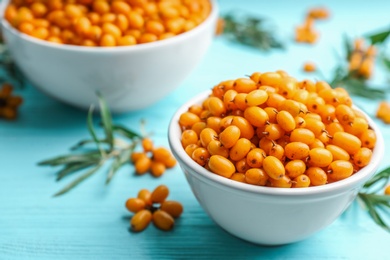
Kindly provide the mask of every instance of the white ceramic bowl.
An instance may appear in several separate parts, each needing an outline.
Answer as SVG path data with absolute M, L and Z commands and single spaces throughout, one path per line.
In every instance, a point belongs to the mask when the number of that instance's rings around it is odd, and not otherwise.
M 208 18 L 201 24 L 192 30 L 172 38 L 151 43 L 125 47 L 111 47 L 105 48 L 73 46 L 69 45 L 60 45 L 37 39 L 21 33 L 15 29 L 2 17 L 8 0 L 3 0 L 0 8 L 1 22 L 4 38 L 15 61 L 22 71 L 35 86 L 50 96 L 76 107 L 87 108 L 93 103 L 97 104 L 96 91 L 100 91 L 105 97 L 113 112 L 121 112 L 142 109 L 161 99 L 177 87 L 190 73 L 201 60 L 212 41 L 218 16 L 218 10 L 216 1 L 212 1 L 212 10 Z
M 170 123 L 168 135 L 170 147 L 174 155 L 177 159 L 195 196 L 203 208 L 214 221 L 224 229 L 235 236 L 254 243 L 265 245 L 280 245 L 294 242 L 304 239 L 331 224 L 350 204 L 355 198 L 360 188 L 376 171 L 381 161 L 384 150 L 384 143 L 380 130 L 370 118 L 369 123 L 377 135 L 377 143 L 370 163 L 360 171 L 348 178 L 337 182 L 321 186 L 297 189 L 264 187 L 246 184 L 231 180 L 212 173 L 200 166 L 187 155 L 182 147 L 180 139 L 181 131 L 178 122 L 180 115 L 187 110 L 191 104 L 200 104 L 211 92 L 207 91 L 193 98 L 177 110 Z

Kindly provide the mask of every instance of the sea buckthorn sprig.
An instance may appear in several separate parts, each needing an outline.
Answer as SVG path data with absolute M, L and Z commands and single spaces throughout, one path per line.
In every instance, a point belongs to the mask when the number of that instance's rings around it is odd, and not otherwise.
M 390 89 L 389 87 L 381 86 L 374 86 L 368 81 L 372 76 L 375 64 L 375 59 L 377 46 L 372 44 L 367 47 L 364 46 L 364 40 L 359 38 L 353 41 L 345 36 L 344 38 L 345 58 L 340 58 L 341 63 L 337 67 L 334 74 L 333 79 L 329 81 L 333 88 L 340 87 L 345 88 L 351 95 L 355 95 L 371 99 L 385 99 L 387 93 Z
M 128 163 L 133 163 L 136 173 L 142 174 L 150 170 L 155 177 L 161 176 L 164 172 L 166 168 L 173 168 L 177 162 L 168 149 L 161 147 L 155 148 L 151 139 L 135 132 L 123 126 L 113 124 L 111 113 L 103 97 L 98 93 L 101 119 L 105 134 L 103 138 L 98 137 L 95 130 L 93 120 L 93 106 L 90 107 L 87 119 L 87 124 L 91 139 L 82 140 L 70 149 L 74 152 L 39 162 L 38 165 L 59 166 L 64 166 L 61 170 L 57 172 L 57 181 L 73 173 L 83 171 L 79 177 L 78 177 L 53 196 L 58 196 L 67 192 L 98 171 L 103 165 L 110 164 L 106 180 L 106 185 L 110 182 L 120 168 Z M 137 146 L 142 146 L 143 152 L 136 152 Z M 96 148 L 85 147 L 90 144 L 94 144 Z
M 390 232 L 390 220 L 389 216 L 390 206 L 390 183 L 389 185 L 390 177 L 390 167 L 383 170 L 375 175 L 368 181 L 365 184 L 362 190 L 358 193 L 358 197 L 364 205 L 366 209 L 374 221 L 381 227 Z
M 129 211 L 135 213 L 130 221 L 131 231 L 138 232 L 144 230 L 152 221 L 156 227 L 162 230 L 167 231 L 173 229 L 175 223 L 175 219 L 180 217 L 183 211 L 183 205 L 179 202 L 170 200 L 166 200 L 169 194 L 169 190 L 167 186 L 163 185 L 160 185 L 151 192 L 146 189 L 141 189 L 138 193 L 137 198 L 131 198 L 126 201 L 125 206 Z
M 13 86 L 7 83 L 2 85 L 0 89 L 0 118 L 4 118 L 10 120 L 16 119 L 16 118 L 18 114 L 18 107 L 22 104 L 23 100 L 21 97 L 13 95 Z
M 166 1 L 146 0 L 140 1 L 134 0 L 54 0 L 42 1 L 12 0 L 6 8 L 4 17 L 10 24 L 21 32 L 36 38 L 59 44 L 67 44 L 85 46 L 100 46 L 105 47 L 134 45 L 166 39 L 193 29 L 207 18 L 211 10 L 211 3 L 207 0 L 188 0 Z
M 0 68 L 2 69 L 3 73 L 0 77 L 0 84 L 3 84 L 8 83 L 17 88 L 21 89 L 25 87 L 27 83 L 27 81 L 25 77 L 15 63 L 10 54 L 7 47 L 4 43 L 1 34 L 0 35 Z
M 376 134 L 369 126 L 365 115 L 352 107 L 352 100 L 346 91 L 341 88 L 332 89 L 329 84 L 323 81 L 314 82 L 310 80 L 299 81 L 282 71 L 277 72 L 253 73 L 250 77 L 224 81 L 213 87 L 210 95 L 200 104 L 194 104 L 185 112 L 181 114 L 178 122 L 182 130 L 181 142 L 186 153 L 197 163 L 214 173 L 230 179 L 255 185 L 275 187 L 303 187 L 323 185 L 347 178 L 369 163 L 376 140 Z
M 307 43 L 312 44 L 316 43 L 319 37 L 319 32 L 315 30 L 314 26 L 314 22 L 317 20 L 321 20 L 328 19 L 330 14 L 329 13 L 329 12 L 326 8 L 322 7 L 317 7 L 309 10 L 305 18 L 304 24 L 300 26 L 297 26 L 295 30 L 295 38 L 296 42 L 303 43 Z
M 279 40 L 275 34 L 275 28 L 270 22 L 265 19 L 257 17 L 252 16 L 246 13 L 231 12 L 221 17 L 217 25 L 216 32 L 217 35 L 225 35 L 229 39 L 235 42 L 264 51 L 269 51 L 272 49 L 284 49 L 284 44 Z

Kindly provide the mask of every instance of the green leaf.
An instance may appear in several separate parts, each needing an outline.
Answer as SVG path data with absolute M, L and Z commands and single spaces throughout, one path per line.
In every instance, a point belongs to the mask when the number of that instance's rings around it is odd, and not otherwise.
M 383 57 L 382 60 L 387 70 L 390 70 L 390 58 L 386 57 Z
M 377 224 L 381 227 L 390 232 L 390 228 L 385 222 L 375 208 L 375 206 L 366 196 L 366 194 L 359 193 L 359 197 L 367 208 L 370 215 L 376 224 Z
M 386 41 L 386 40 L 390 34 L 390 30 L 386 30 L 381 32 L 365 36 L 371 41 L 371 44 L 380 44 Z
M 99 164 L 87 171 L 76 179 L 67 185 L 62 189 L 58 192 L 53 195 L 54 197 L 59 196 L 64 194 L 70 190 L 75 187 L 83 181 L 95 173 L 102 165 L 102 160 Z
M 87 124 L 89 132 L 92 137 L 94 141 L 97 145 L 99 147 L 99 151 L 100 149 L 101 151 L 99 143 L 100 145 L 100 143 L 95 131 L 93 123 L 93 113 L 94 107 L 95 106 L 91 105 L 88 113 L 87 120 Z
M 97 163 L 98 162 L 85 162 L 83 163 L 71 163 L 66 165 L 62 170 L 57 173 L 57 177 L 56 180 L 58 181 L 70 174 L 86 168 L 91 166 Z
M 127 149 L 122 152 L 118 157 L 116 157 L 111 167 L 107 176 L 106 183 L 107 184 L 109 184 L 112 179 L 117 171 L 121 166 L 127 162 L 129 162 L 131 154 L 134 149 L 135 148 L 130 148 L 132 149 Z
M 69 149 L 72 150 L 76 150 L 80 148 L 85 145 L 93 143 L 97 143 L 95 142 L 97 141 L 89 139 L 85 139 L 80 141 Z M 99 139 L 98 141 L 99 143 L 103 143 L 108 142 L 104 139 Z
M 97 94 L 98 96 L 100 108 L 100 112 L 104 130 L 106 135 L 106 139 L 111 149 L 113 146 L 113 139 L 112 118 L 111 113 L 107 104 L 101 93 L 98 92 Z
M 387 168 L 386 168 L 379 173 L 375 174 L 372 178 L 365 183 L 363 187 L 367 189 L 373 186 L 374 185 L 378 185 L 376 184 L 380 183 L 382 184 L 379 189 L 383 188 L 388 182 L 390 178 L 390 167 L 389 167 Z
M 137 138 L 141 139 L 142 137 L 141 135 L 121 125 L 113 125 L 113 131 L 126 137 L 130 139 L 134 139 Z
M 346 54 L 346 59 L 348 62 L 350 58 L 353 51 L 353 47 L 350 39 L 345 33 L 343 36 L 343 42 Z
M 97 161 L 101 159 L 100 151 L 94 150 L 95 151 L 88 152 L 81 154 L 71 154 L 60 156 L 55 157 L 50 159 L 39 162 L 38 165 L 44 165 L 57 166 L 57 165 L 74 163 L 87 162 Z

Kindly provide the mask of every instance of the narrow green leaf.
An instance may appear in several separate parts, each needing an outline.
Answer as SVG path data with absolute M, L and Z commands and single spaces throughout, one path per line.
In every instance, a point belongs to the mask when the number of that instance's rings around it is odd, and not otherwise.
M 85 145 L 93 143 L 96 143 L 95 140 L 87 139 L 79 141 L 77 144 L 76 144 L 69 149 L 72 150 L 76 150 Z M 98 142 L 100 143 L 104 143 L 107 141 L 104 139 L 99 139 Z
M 72 154 L 55 157 L 50 159 L 39 162 L 38 161 L 38 165 L 47 165 L 54 166 L 64 164 L 74 163 L 92 161 L 96 161 L 100 159 L 101 157 L 100 152 L 96 150 L 92 151 L 81 154 Z
M 376 223 L 383 228 L 388 231 L 390 231 L 390 227 L 388 226 L 387 225 L 379 214 L 376 210 L 375 207 L 369 199 L 365 196 L 367 194 L 361 194 L 360 192 L 359 196 L 362 200 L 367 208 L 370 215 L 374 221 Z
M 381 182 L 385 183 L 382 185 L 386 185 L 386 184 L 390 178 L 390 167 L 386 168 L 379 173 L 375 174 L 373 177 L 364 184 L 364 188 L 369 188 L 373 185 L 379 183 L 377 182 Z
M 348 62 L 350 58 L 353 51 L 353 47 L 350 39 L 345 33 L 343 36 L 343 42 L 346 54 L 346 59 Z
M 89 132 L 93 139 L 96 144 L 98 144 L 100 143 L 95 131 L 93 123 L 93 113 L 94 107 L 95 106 L 91 105 L 88 113 L 87 120 L 87 124 Z
M 115 132 L 130 139 L 139 138 L 141 139 L 142 137 L 141 135 L 121 125 L 113 125 L 113 128 L 114 132 Z
M 113 163 L 107 176 L 106 183 L 107 184 L 109 184 L 115 174 L 120 167 L 124 164 L 130 161 L 130 158 L 132 151 L 135 149 L 133 148 L 122 151 L 121 154 L 117 157 L 116 157 Z
M 371 41 L 371 44 L 375 44 L 379 43 L 380 44 L 384 42 L 388 38 L 390 34 L 390 30 L 386 30 L 381 32 L 365 36 Z
M 103 162 L 102 160 L 99 164 L 85 172 L 85 173 L 77 178 L 73 181 L 67 185 L 62 189 L 58 192 L 53 195 L 54 197 L 59 196 L 64 194 L 69 191 L 73 188 L 92 175 L 102 166 L 102 162 Z
M 390 70 L 390 58 L 386 57 L 383 57 L 382 60 L 387 70 Z
M 66 176 L 72 173 L 74 173 L 82 169 L 84 169 L 93 165 L 97 163 L 98 162 L 85 162 L 83 163 L 72 163 L 68 164 L 61 170 L 57 173 L 57 177 L 56 180 L 58 181 L 65 177 Z
M 106 135 L 106 139 L 111 149 L 113 146 L 113 139 L 112 118 L 111 113 L 107 104 L 101 93 L 98 92 L 97 94 L 99 101 L 101 118 L 102 120 L 104 130 Z

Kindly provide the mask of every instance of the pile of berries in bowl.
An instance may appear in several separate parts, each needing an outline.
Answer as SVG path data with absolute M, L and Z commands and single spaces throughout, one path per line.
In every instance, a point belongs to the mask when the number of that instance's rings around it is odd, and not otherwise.
M 157 102 L 178 86 L 188 76 L 204 55 L 213 38 L 218 12 L 215 1 L 203 0 L 186 1 L 126 0 L 107 1 L 103 0 L 80 0 L 72 1 L 52 0 L 44 1 L 6 0 L 1 2 L 2 29 L 6 43 L 15 62 L 30 81 L 37 87 L 49 95 L 68 104 L 87 109 L 91 103 L 97 103 L 96 91 L 102 92 L 113 111 L 120 112 L 141 109 Z
M 228 232 L 251 242 L 267 245 L 278 245 L 302 240 L 330 224 L 346 209 L 356 196 L 359 189 L 376 171 L 383 155 L 384 148 L 381 134 L 374 122 L 364 113 L 352 104 L 352 100 L 346 91 L 341 88 L 332 89 L 325 81 L 314 82 L 310 80 L 299 81 L 283 71 L 276 72 L 253 73 L 250 77 L 224 81 L 189 101 L 179 108 L 172 119 L 169 130 L 169 140 L 172 152 L 178 160 L 197 199 L 213 220 Z

